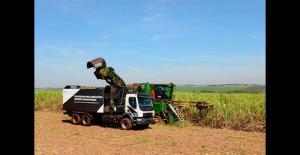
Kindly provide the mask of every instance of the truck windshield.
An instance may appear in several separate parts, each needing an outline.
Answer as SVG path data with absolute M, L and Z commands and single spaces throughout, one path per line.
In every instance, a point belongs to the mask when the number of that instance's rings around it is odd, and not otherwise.
M 152 111 L 153 109 L 152 98 L 150 97 L 138 97 L 139 106 L 142 111 Z

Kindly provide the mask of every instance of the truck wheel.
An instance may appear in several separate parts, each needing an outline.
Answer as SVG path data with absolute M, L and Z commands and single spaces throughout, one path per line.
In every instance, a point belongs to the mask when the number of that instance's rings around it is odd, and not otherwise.
M 83 114 L 81 118 L 81 122 L 83 126 L 89 126 L 91 123 L 91 119 L 88 115 L 84 114 Z
M 71 120 L 72 124 L 76 125 L 80 124 L 81 120 L 79 115 L 75 113 L 73 115 L 72 113 Z
M 128 118 L 123 118 L 120 122 L 121 129 L 124 130 L 128 130 L 132 128 L 132 123 L 130 119 Z

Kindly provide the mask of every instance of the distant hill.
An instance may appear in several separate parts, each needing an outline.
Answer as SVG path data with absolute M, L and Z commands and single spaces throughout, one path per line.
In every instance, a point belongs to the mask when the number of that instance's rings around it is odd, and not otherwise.
M 193 85 L 194 86 L 188 85 L 177 85 L 175 91 L 180 92 L 196 92 L 215 93 L 257 93 L 261 92 L 264 93 L 265 91 L 265 85 L 249 84 L 225 84 L 223 85 L 197 85 L 199 86 Z
M 189 84 L 187 85 L 176 85 L 175 91 L 178 92 L 193 92 L 212 93 L 264 93 L 265 91 L 265 85 L 251 84 L 231 84 L 213 85 L 193 85 Z M 35 88 L 35 90 L 50 91 L 62 91 L 63 88 Z
M 63 88 L 48 88 L 44 87 L 46 88 L 35 88 L 35 90 L 42 91 L 62 91 Z

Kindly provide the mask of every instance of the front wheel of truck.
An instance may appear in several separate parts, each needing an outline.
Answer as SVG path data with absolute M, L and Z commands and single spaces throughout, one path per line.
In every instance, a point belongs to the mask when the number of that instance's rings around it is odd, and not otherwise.
M 132 123 L 130 119 L 128 118 L 123 118 L 120 122 L 120 126 L 122 130 L 128 130 L 132 128 Z

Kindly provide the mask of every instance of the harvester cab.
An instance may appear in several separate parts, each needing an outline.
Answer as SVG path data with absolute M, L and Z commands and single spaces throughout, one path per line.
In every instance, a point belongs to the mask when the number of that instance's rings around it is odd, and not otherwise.
M 162 120 L 166 123 L 172 123 L 178 121 L 182 121 L 182 119 L 178 113 L 175 109 L 172 104 L 173 98 L 173 92 L 175 85 L 172 83 L 168 83 L 170 84 L 151 84 L 153 85 L 153 89 L 152 93 L 154 101 L 154 106 L 156 117 L 156 122 L 158 122 Z
M 155 84 L 154 87 L 154 93 L 155 99 L 162 100 L 172 100 L 173 94 L 173 89 L 175 85 L 171 83 L 169 84 Z

